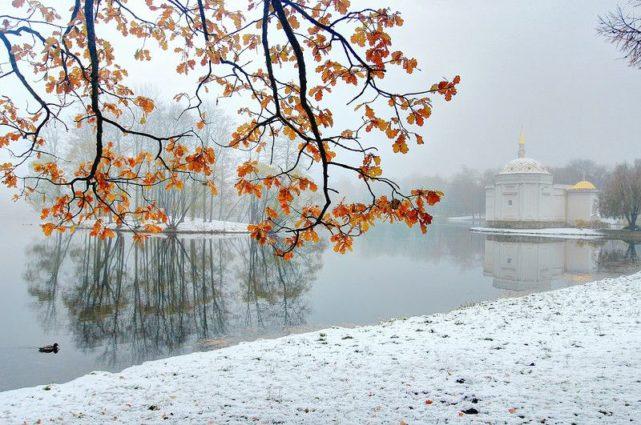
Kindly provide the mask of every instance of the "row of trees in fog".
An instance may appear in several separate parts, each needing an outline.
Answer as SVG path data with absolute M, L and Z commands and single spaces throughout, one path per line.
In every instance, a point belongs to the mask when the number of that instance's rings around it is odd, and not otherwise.
M 219 220 L 255 223 L 261 221 L 265 206 L 275 202 L 276 191 L 264 188 L 260 197 L 239 197 L 236 189 L 238 165 L 251 159 L 277 170 L 290 168 L 295 161 L 296 150 L 290 148 L 290 143 L 276 143 L 273 150 L 248 151 L 241 149 L 223 149 L 218 147 L 229 142 L 234 124 L 225 112 L 211 105 L 201 105 L 201 111 L 206 117 L 206 123 L 198 128 L 193 127 L 194 116 L 175 105 L 157 102 L 154 111 L 143 119 L 134 115 L 133 120 L 139 122 L 140 131 L 162 130 L 174 134 L 194 130 L 196 137 L 186 138 L 180 142 L 190 149 L 202 144 L 204 148 L 215 147 L 216 159 L 212 175 L 206 180 L 197 178 L 191 173 L 180 174 L 177 181 L 154 185 L 135 185 L 128 190 L 133 208 L 153 202 L 163 209 L 168 216 L 170 227 L 176 227 L 186 220 L 201 220 L 209 222 Z M 78 165 L 91 159 L 95 151 L 90 141 L 93 135 L 88 128 L 74 129 L 63 129 L 51 125 L 47 130 L 55 155 L 68 159 L 59 167 L 68 171 L 76 169 Z M 144 136 L 127 135 L 109 128 L 105 132 L 105 139 L 112 143 L 118 152 L 125 153 L 133 157 L 144 152 Z M 39 189 L 43 197 L 32 199 L 36 204 L 45 203 L 47 198 L 54 198 L 60 195 L 60 187 L 42 183 Z M 305 170 L 297 170 L 298 175 L 305 175 Z M 181 190 L 167 190 L 168 185 Z

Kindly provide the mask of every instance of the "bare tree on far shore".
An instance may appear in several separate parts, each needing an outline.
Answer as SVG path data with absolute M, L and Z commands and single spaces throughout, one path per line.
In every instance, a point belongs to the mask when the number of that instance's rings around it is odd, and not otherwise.
M 636 67 L 641 69 L 641 0 L 630 0 L 629 4 L 629 8 L 624 9 L 618 6 L 616 10 L 605 15 L 599 17 L 599 21 L 598 32 L 618 48 L 624 55 L 630 66 Z
M 617 165 L 607 180 L 602 192 L 601 193 L 599 202 L 602 215 L 616 218 L 625 217 L 628 223 L 626 229 L 633 230 L 639 230 L 640 228 L 637 224 L 637 220 L 641 212 L 641 160 L 637 159 L 632 166 L 626 163 Z

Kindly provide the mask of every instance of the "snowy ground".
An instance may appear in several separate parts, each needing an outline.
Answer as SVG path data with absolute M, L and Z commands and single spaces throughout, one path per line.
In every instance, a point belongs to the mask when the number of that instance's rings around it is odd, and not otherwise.
M 177 230 L 178 232 L 201 233 L 246 233 L 248 232 L 246 223 L 242 223 L 236 222 L 215 220 L 211 221 L 204 221 L 200 219 L 193 220 L 187 219 L 179 225 Z
M 398 320 L 375 326 L 352 329 L 341 328 L 243 344 L 211 352 L 198 353 L 147 363 L 115 374 L 96 372 L 65 384 L 35 387 L 0 393 L 0 417 L 3 423 L 114 423 L 311 423 L 398 424 L 459 423 L 626 423 L 638 420 L 641 414 L 641 274 L 548 292 L 480 304 L 446 314 Z
M 446 217 L 447 221 L 454 222 L 466 222 L 479 221 L 483 219 L 484 219 L 484 217 L 480 217 L 469 215 L 467 216 L 454 216 Z
M 238 222 L 214 220 L 212 221 L 204 221 L 201 219 L 192 220 L 186 219 L 178 225 L 177 229 L 167 229 L 166 233 L 203 234 L 225 234 L 248 233 L 247 224 Z M 91 220 L 88 220 L 82 223 L 81 228 L 86 229 L 90 229 L 95 222 Z M 106 223 L 106 227 L 114 229 L 118 229 L 117 225 L 114 223 Z M 130 227 L 120 227 L 119 230 L 126 231 L 130 231 Z
M 605 234 L 599 230 L 574 228 L 554 228 L 532 229 L 513 229 L 501 228 L 479 227 L 473 227 L 469 230 L 476 232 L 494 234 L 524 235 L 531 236 L 550 237 L 573 238 L 596 238 L 604 236 Z

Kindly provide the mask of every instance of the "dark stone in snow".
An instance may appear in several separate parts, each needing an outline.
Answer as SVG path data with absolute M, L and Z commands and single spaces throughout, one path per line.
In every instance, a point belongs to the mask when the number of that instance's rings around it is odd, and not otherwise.
M 159 410 L 159 407 L 155 405 L 152 405 L 148 407 L 148 410 L 154 411 L 155 410 Z
M 480 412 L 476 409 L 474 408 L 470 408 L 462 411 L 464 412 L 462 413 L 469 414 L 477 414 Z
M 461 384 L 465 383 L 465 379 L 461 378 L 460 378 L 455 381 L 460 384 Z

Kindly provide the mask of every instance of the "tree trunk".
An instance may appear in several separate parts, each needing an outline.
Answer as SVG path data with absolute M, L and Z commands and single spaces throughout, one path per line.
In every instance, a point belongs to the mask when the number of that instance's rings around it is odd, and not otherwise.
M 629 219 L 628 218 L 629 224 L 628 229 L 631 230 L 638 230 L 639 228 L 636 224 L 638 216 L 639 215 L 638 212 L 633 212 L 632 214 L 631 212 Z

